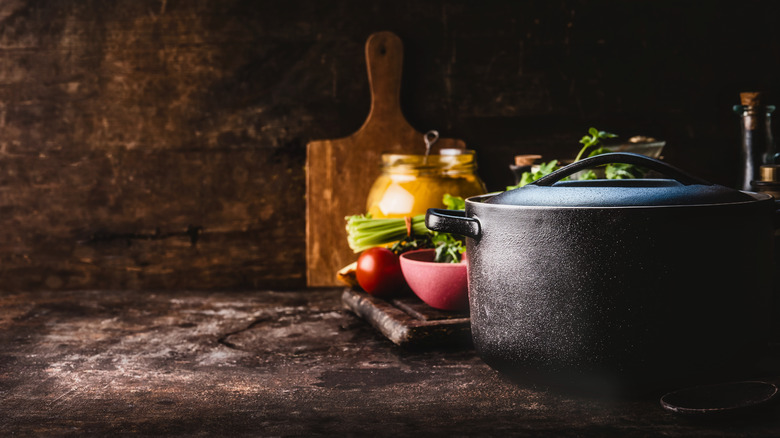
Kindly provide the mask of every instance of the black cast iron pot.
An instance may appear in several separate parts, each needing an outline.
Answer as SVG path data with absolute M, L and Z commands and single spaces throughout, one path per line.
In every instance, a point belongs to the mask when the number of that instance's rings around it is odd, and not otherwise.
M 426 224 L 432 230 L 461 234 L 467 237 L 469 296 L 473 341 L 480 356 L 491 366 L 514 377 L 546 384 L 602 391 L 637 392 L 692 382 L 710 376 L 721 378 L 756 358 L 766 346 L 771 288 L 774 202 L 768 195 L 742 192 L 702 181 L 660 161 L 635 154 L 617 153 L 599 155 L 571 164 L 527 186 L 507 192 L 468 198 L 464 212 L 428 209 Z M 567 176 L 584 169 L 609 163 L 637 164 L 661 173 L 669 179 L 560 181 Z

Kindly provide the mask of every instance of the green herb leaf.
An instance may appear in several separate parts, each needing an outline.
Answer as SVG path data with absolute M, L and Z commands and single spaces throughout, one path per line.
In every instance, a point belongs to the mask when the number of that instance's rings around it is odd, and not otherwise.
M 414 250 L 434 248 L 430 233 L 420 236 L 408 236 L 392 245 L 389 249 L 397 255 L 399 255 L 405 252 Z
M 425 225 L 425 215 L 419 215 L 412 218 L 411 236 L 407 232 L 405 219 L 375 219 L 367 215 L 355 215 L 347 217 L 347 238 L 350 248 L 356 253 L 372 247 L 393 244 L 389 248 L 397 254 L 416 249 L 436 248 L 436 262 L 460 262 L 462 253 L 466 250 L 463 240 L 448 233 L 429 231 Z M 465 201 L 460 197 L 445 194 L 442 202 L 450 209 L 465 209 Z
M 458 263 L 461 259 L 461 255 L 466 249 L 463 240 L 449 233 L 437 232 L 432 232 L 431 243 L 436 250 L 434 261 L 441 263 Z M 460 197 L 445 194 L 442 201 L 449 210 L 465 210 L 465 200 Z
M 602 154 L 611 152 L 610 150 L 604 147 L 600 147 L 600 148 L 594 150 L 588 154 L 588 157 L 590 157 Z
M 591 169 L 587 169 L 589 170 L 582 171 L 578 177 L 579 180 L 593 180 L 598 179 L 598 178 L 597 174 Z
M 433 244 L 436 249 L 434 261 L 442 263 L 457 263 L 461 261 L 462 254 L 466 249 L 463 241 L 448 233 L 434 232 L 432 239 Z
M 607 164 L 605 171 L 606 177 L 608 179 L 625 179 L 640 178 L 644 176 L 644 171 L 640 168 L 631 164 L 617 163 Z
M 585 136 L 579 141 L 583 146 L 576 157 L 574 161 L 579 161 L 587 150 L 592 147 L 600 144 L 601 140 L 608 138 L 614 138 L 618 136 L 609 132 L 601 131 L 591 126 L 588 131 L 591 136 Z
M 553 172 L 559 168 L 557 159 L 552 161 L 540 164 L 540 166 L 538 170 L 534 172 L 523 172 L 523 173 L 518 184 L 514 186 L 509 186 L 505 189 L 510 190 L 525 186 L 526 185 L 539 179 L 544 176 L 549 174 Z
M 465 210 L 465 200 L 461 197 L 456 196 L 452 196 L 449 194 L 445 194 L 443 197 L 443 203 L 447 209 L 452 210 Z

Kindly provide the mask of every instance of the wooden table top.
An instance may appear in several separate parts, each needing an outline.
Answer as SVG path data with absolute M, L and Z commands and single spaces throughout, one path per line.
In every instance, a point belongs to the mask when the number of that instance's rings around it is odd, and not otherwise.
M 752 415 L 707 419 L 690 419 L 665 411 L 659 405 L 659 395 L 619 400 L 571 396 L 510 382 L 484 364 L 469 347 L 413 351 L 394 345 L 361 319 L 342 307 L 340 288 L 278 292 L 155 292 L 93 291 L 5 293 L 0 298 L 0 435 L 106 435 L 110 434 L 256 436 L 425 435 L 558 436 L 780 436 L 780 407 L 776 404 Z

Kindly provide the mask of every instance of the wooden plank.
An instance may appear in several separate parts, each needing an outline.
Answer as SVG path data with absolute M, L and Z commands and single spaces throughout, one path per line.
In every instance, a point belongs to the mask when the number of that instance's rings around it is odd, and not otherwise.
M 335 286 L 340 284 L 336 278 L 336 271 L 357 259 L 346 243 L 345 217 L 365 212 L 367 196 L 372 183 L 379 174 L 380 157 L 383 152 L 394 152 L 419 153 L 424 151 L 423 134 L 415 129 L 406 121 L 400 106 L 400 94 L 403 48 L 400 38 L 391 32 L 379 32 L 369 36 L 365 49 L 372 103 L 369 115 L 360 129 L 346 138 L 312 141 L 307 146 L 306 183 L 306 239 L 307 281 L 309 286 Z M 465 147 L 461 140 L 441 139 L 436 143 L 440 147 Z
M 363 321 L 340 307 L 341 288 L 247 294 L 233 291 L 73 291 L 10 293 L 0 295 L 0 385 L 2 414 L 0 436 L 220 436 L 243 437 L 270 436 L 426 436 L 681 437 L 780 437 L 780 405 L 768 406 L 765 412 L 700 421 L 682 419 L 663 410 L 657 401 L 663 393 L 627 400 L 564 395 L 545 389 L 542 385 L 513 383 L 481 361 L 474 350 L 444 349 L 439 351 L 403 350 L 378 337 Z M 767 362 L 763 377 L 774 380 L 780 364 L 776 352 Z
M 0 180 L 6 188 L 0 193 L 0 277 L 8 290 L 103 288 L 143 289 L 221 289 L 294 288 L 304 286 L 304 220 L 302 214 L 303 175 L 285 172 L 291 161 L 272 162 L 273 151 L 264 149 L 190 150 L 165 151 L 136 149 L 105 156 L 77 159 L 69 167 L 61 164 L 67 157 L 52 152 L 44 157 L 24 155 L 4 158 L 5 173 Z M 268 168 L 278 176 L 267 177 Z M 34 178 L 34 184 L 24 183 L 30 177 Z
M 389 300 L 385 300 L 351 288 L 346 288 L 342 294 L 342 303 L 350 310 L 368 322 L 395 344 L 406 347 L 470 346 L 471 342 L 469 316 L 463 313 L 439 311 L 428 306 L 413 295 Z

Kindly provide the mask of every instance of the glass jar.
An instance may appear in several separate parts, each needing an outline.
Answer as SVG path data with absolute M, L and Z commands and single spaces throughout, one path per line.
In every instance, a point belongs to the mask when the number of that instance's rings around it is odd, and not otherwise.
M 486 193 L 485 185 L 476 172 L 476 156 L 473 150 L 442 149 L 438 155 L 382 154 L 382 172 L 372 185 L 367 200 L 367 212 L 375 218 L 400 218 L 425 214 L 428 208 L 443 208 L 443 195 L 448 194 L 465 198 Z
M 776 152 L 772 132 L 772 115 L 776 106 L 763 104 L 761 92 L 746 92 L 740 94 L 742 105 L 735 105 L 733 109 L 741 118 L 741 128 L 742 140 L 740 158 L 741 163 L 738 187 L 742 190 L 751 190 L 751 182 L 759 179 L 759 169 L 762 164 L 780 164 L 780 157 Z

